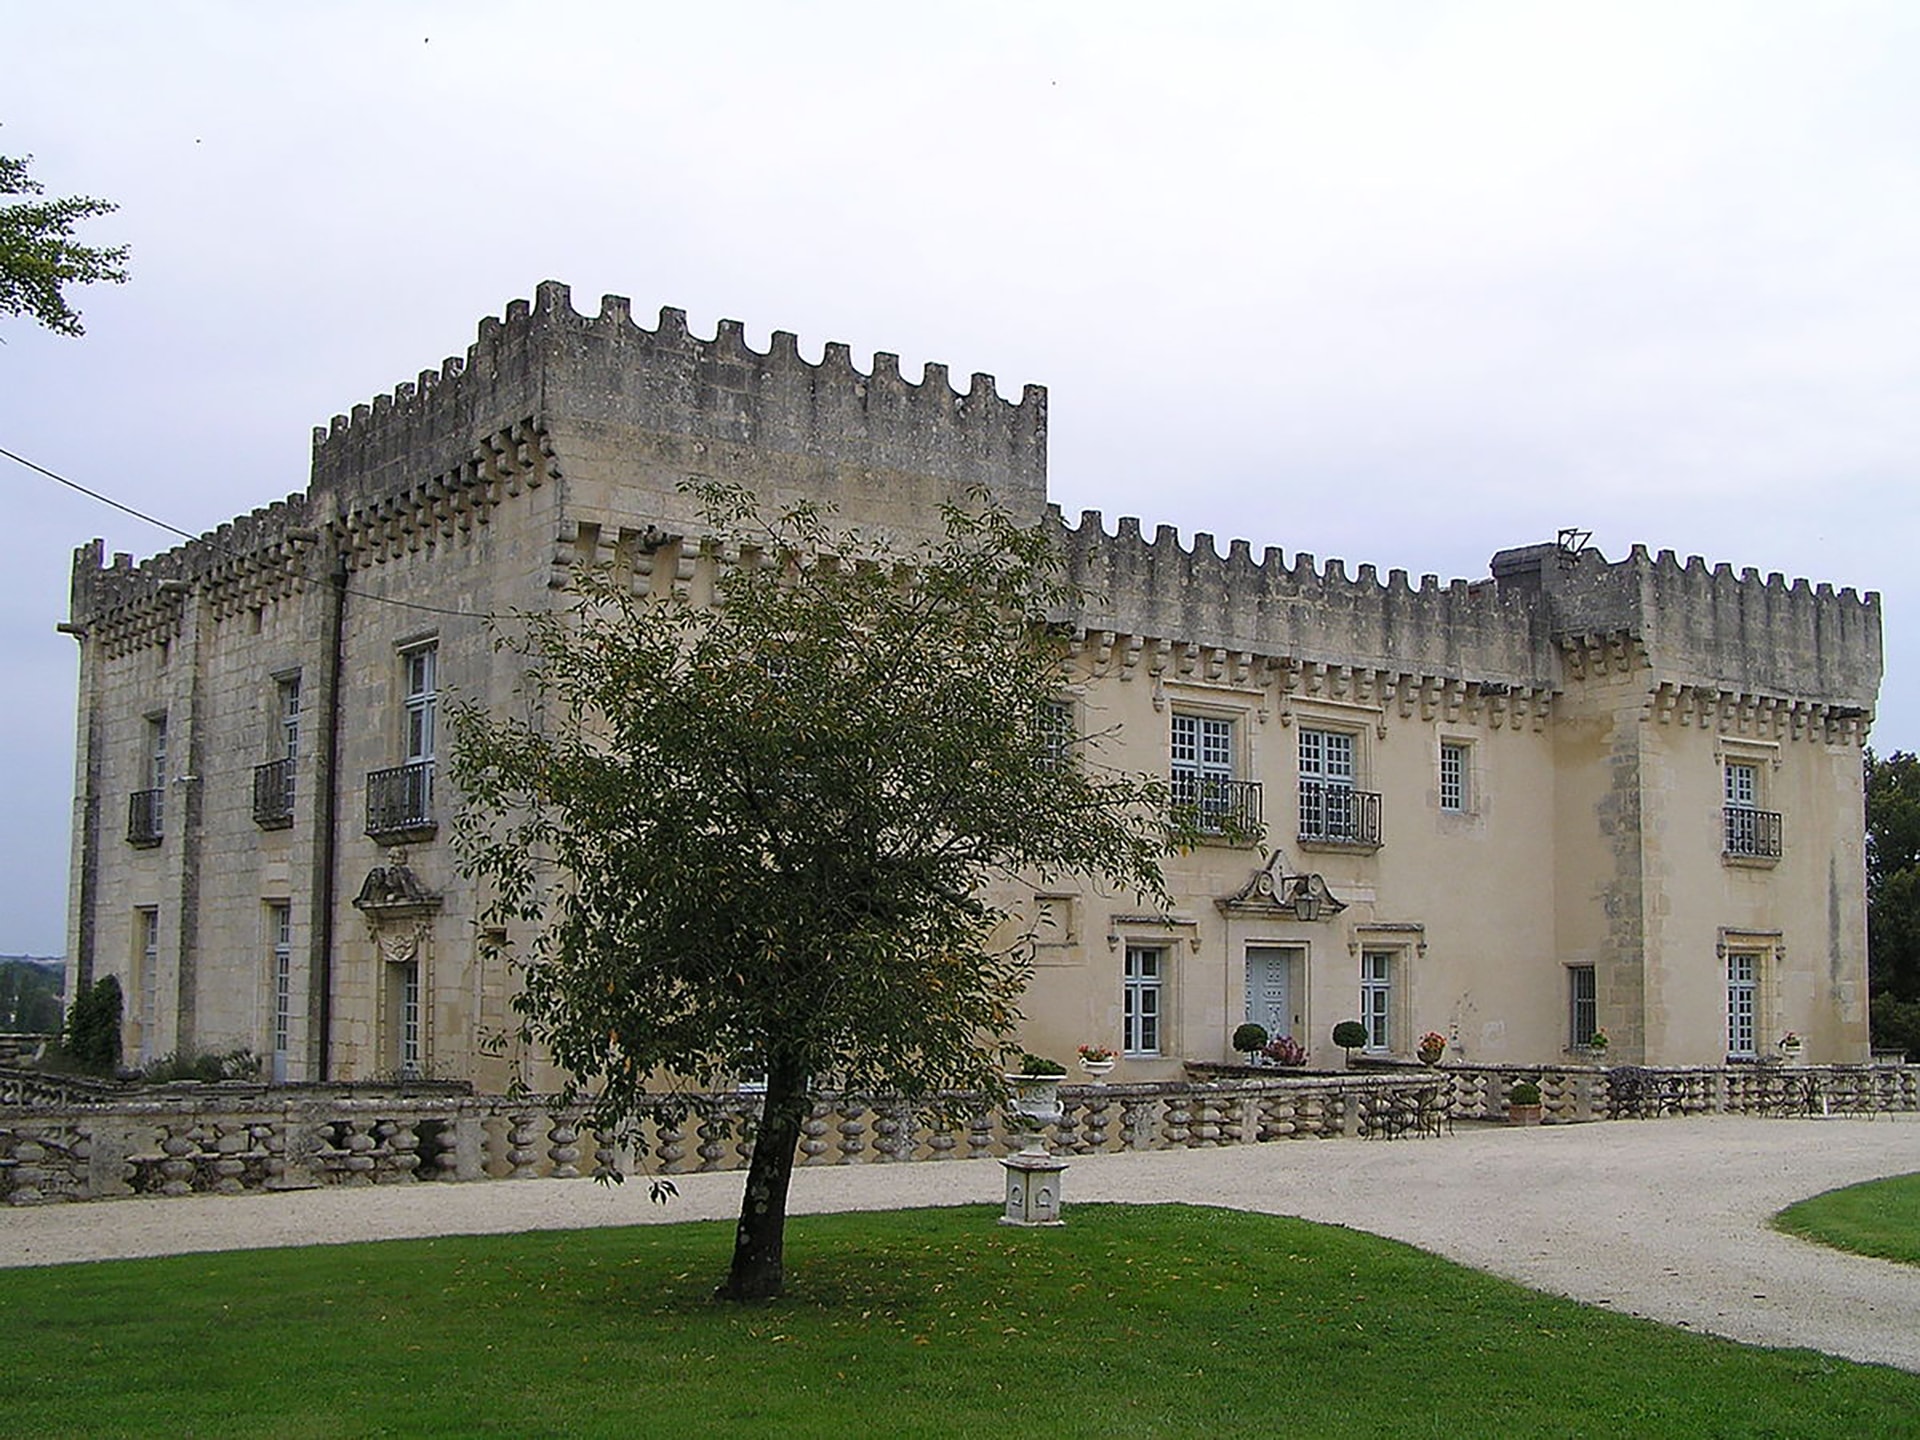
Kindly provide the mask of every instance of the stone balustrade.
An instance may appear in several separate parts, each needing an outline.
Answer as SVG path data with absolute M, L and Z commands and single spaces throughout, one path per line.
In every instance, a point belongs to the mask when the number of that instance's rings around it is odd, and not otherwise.
M 749 1092 L 666 1097 L 641 1122 L 633 1149 L 616 1148 L 584 1126 L 581 1113 L 531 1100 L 458 1093 L 379 1093 L 234 1085 L 94 1096 L 76 1089 L 40 1103 L 0 1104 L 0 1200 L 16 1205 L 149 1194 L 236 1193 L 300 1188 L 636 1173 L 664 1175 L 742 1169 L 750 1157 L 761 1096 Z M 1503 1120 L 1508 1089 L 1521 1078 L 1540 1084 L 1547 1123 L 1699 1113 L 1866 1114 L 1920 1110 L 1920 1066 L 1799 1067 L 1769 1066 L 1648 1070 L 1571 1065 L 1542 1067 L 1459 1066 L 1321 1075 L 1280 1074 L 1133 1084 L 1061 1086 L 1063 1114 L 1048 1136 L 1060 1156 L 1238 1145 L 1299 1138 L 1437 1133 L 1457 1120 Z M 989 1158 L 1020 1148 L 996 1111 L 963 1094 L 923 1107 L 893 1097 L 829 1093 L 818 1098 L 804 1126 L 796 1163 L 806 1166 Z

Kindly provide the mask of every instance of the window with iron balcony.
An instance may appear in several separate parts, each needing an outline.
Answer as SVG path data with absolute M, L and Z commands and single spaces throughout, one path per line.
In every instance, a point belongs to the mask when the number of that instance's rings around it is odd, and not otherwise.
M 1262 817 L 1260 783 L 1236 778 L 1235 722 L 1231 719 L 1177 713 L 1172 720 L 1170 781 L 1171 799 L 1176 819 L 1209 836 L 1218 836 L 1231 841 L 1251 843 L 1260 835 Z
M 1356 788 L 1355 735 L 1343 731 L 1303 728 L 1299 734 L 1299 840 L 1305 844 L 1359 848 L 1377 848 L 1381 843 L 1381 796 Z

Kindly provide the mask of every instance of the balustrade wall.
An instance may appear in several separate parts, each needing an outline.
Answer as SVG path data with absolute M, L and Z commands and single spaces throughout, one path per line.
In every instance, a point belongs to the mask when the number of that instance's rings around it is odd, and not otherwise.
M 632 1150 L 602 1144 L 576 1111 L 502 1097 L 290 1090 L 236 1083 L 102 1097 L 90 1086 L 57 1082 L 34 1103 L 0 1104 L 0 1199 L 15 1205 L 136 1195 L 230 1194 L 321 1186 L 572 1177 L 613 1172 L 666 1175 L 741 1169 L 750 1159 L 760 1096 L 748 1092 L 664 1098 L 641 1122 Z M 1871 1114 L 1920 1110 L 1920 1066 L 1676 1068 L 1444 1066 L 1429 1070 L 1061 1087 L 1062 1117 L 1048 1128 L 1053 1151 L 1063 1156 L 1240 1145 L 1285 1139 L 1436 1134 L 1456 1120 L 1502 1120 L 1512 1084 L 1527 1078 L 1541 1085 L 1546 1123 L 1684 1114 Z M 915 1106 L 894 1097 L 821 1095 L 804 1127 L 797 1163 L 804 1166 L 975 1159 L 1006 1155 L 1024 1138 L 973 1096 L 948 1095 L 936 1106 Z

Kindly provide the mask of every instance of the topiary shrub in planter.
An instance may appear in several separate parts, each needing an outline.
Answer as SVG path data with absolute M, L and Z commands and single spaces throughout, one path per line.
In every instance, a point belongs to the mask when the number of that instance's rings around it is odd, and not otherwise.
M 1254 1063 L 1256 1053 L 1260 1051 L 1269 1043 L 1269 1033 L 1264 1026 L 1254 1022 L 1246 1022 L 1237 1027 L 1231 1038 L 1232 1048 L 1247 1055 L 1250 1064 Z
M 1346 1063 L 1351 1066 L 1353 1049 L 1367 1044 L 1367 1032 L 1364 1025 L 1356 1020 L 1347 1020 L 1338 1023 L 1333 1027 L 1331 1038 L 1333 1043 L 1342 1047 L 1346 1054 Z
M 1539 1125 L 1542 1119 L 1542 1096 L 1540 1088 L 1535 1082 L 1523 1080 L 1512 1086 L 1508 1093 L 1508 1104 L 1507 1117 L 1509 1125 Z

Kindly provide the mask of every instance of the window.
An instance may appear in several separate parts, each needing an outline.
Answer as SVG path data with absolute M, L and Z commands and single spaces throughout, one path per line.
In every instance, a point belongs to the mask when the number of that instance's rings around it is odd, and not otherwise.
M 1732 951 L 1727 958 L 1727 1052 L 1730 1058 L 1757 1059 L 1756 1013 L 1757 1009 L 1759 961 L 1757 954 Z
M 164 805 L 167 780 L 167 716 L 163 713 L 147 716 L 139 787 L 129 796 L 128 839 L 131 844 L 143 847 L 157 845 L 164 835 Z
M 1596 971 L 1594 966 L 1568 966 L 1569 996 L 1569 1046 L 1576 1049 L 1588 1046 L 1599 1026 L 1597 1004 Z
M 1724 854 L 1730 857 L 1768 860 L 1777 859 L 1781 853 L 1781 817 L 1776 813 L 1759 808 L 1760 790 L 1760 765 L 1751 762 L 1729 761 L 1724 766 L 1723 793 Z
M 1300 840 L 1332 844 L 1378 846 L 1380 836 L 1380 796 L 1356 790 L 1356 737 L 1350 732 L 1305 728 L 1299 732 Z
M 420 993 L 419 964 L 415 961 L 398 966 L 399 1034 L 398 1072 L 402 1079 L 418 1079 L 422 1072 Z
M 1442 742 L 1439 752 L 1439 804 L 1443 812 L 1464 813 L 1468 808 L 1469 747 L 1464 744 Z
M 1123 1050 L 1128 1056 L 1158 1056 L 1161 1052 L 1161 1029 L 1165 951 L 1161 948 L 1129 945 L 1126 949 L 1123 991 Z
M 1183 820 L 1189 819 L 1205 834 L 1249 833 L 1259 827 L 1259 785 L 1235 779 L 1235 722 L 1229 718 L 1176 714 L 1172 720 L 1170 777 L 1173 803 Z
M 424 645 L 404 653 L 405 679 L 405 759 L 408 763 L 429 762 L 435 758 L 437 714 L 437 645 Z
M 273 999 L 271 1048 L 274 1080 L 285 1082 L 291 1033 L 292 998 L 291 907 L 286 903 L 270 903 L 267 908 L 267 930 L 271 951 Z
M 283 679 L 278 683 L 279 717 L 279 758 L 290 762 L 298 760 L 299 748 L 301 684 L 298 674 Z
M 403 671 L 403 765 L 369 773 L 367 833 L 386 843 L 408 838 L 429 838 L 435 830 L 433 805 L 434 765 L 437 737 L 437 645 L 426 642 L 400 652 Z
M 293 675 L 277 681 L 275 698 L 276 720 L 269 746 L 270 760 L 254 769 L 254 818 L 263 828 L 283 828 L 292 822 L 295 793 L 295 777 L 299 746 L 301 688 L 299 675 Z
M 157 1020 L 159 929 L 158 910 L 154 907 L 143 907 L 135 911 L 135 974 L 133 987 L 137 1006 L 138 1038 L 138 1055 L 143 1064 L 155 1059 L 157 1046 Z
M 1047 702 L 1042 715 L 1042 764 L 1049 769 L 1066 769 L 1072 764 L 1075 735 L 1072 706 L 1066 701 Z
M 1390 1051 L 1394 1039 L 1392 1021 L 1394 955 L 1390 952 L 1363 951 L 1361 962 L 1360 1019 L 1367 1033 L 1364 1049 L 1374 1052 Z

